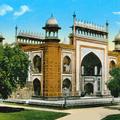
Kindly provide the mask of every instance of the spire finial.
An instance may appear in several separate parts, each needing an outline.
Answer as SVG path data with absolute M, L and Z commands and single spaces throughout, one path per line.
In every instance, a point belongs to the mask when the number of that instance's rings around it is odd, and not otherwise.
M 15 36 L 17 36 L 18 28 L 16 24 L 15 29 Z
M 76 14 L 74 10 L 73 17 L 74 18 L 76 18 Z
M 106 20 L 106 31 L 108 31 L 108 27 L 109 25 L 108 20 Z
M 53 12 L 51 15 L 51 18 L 53 18 Z
M 17 44 L 18 42 L 17 38 L 18 32 L 18 28 L 16 24 L 15 29 L 15 40 Z
M 107 19 L 106 22 L 106 26 L 110 25 L 109 24 Z

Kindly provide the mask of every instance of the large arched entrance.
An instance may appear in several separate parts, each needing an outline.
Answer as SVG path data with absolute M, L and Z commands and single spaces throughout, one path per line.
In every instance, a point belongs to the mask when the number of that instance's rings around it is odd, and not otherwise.
M 98 75 L 96 76 L 101 75 L 101 71 L 102 65 L 100 59 L 92 52 L 90 52 L 90 53 L 86 55 L 83 59 L 81 63 L 82 72 L 81 72 L 83 76 L 93 76 Z
M 33 82 L 34 94 L 36 96 L 40 96 L 41 88 L 41 84 L 39 80 L 39 79 L 36 78 Z
M 84 89 L 86 94 L 90 95 L 93 94 L 93 88 L 94 90 L 93 85 L 94 84 L 88 83 L 86 85 L 85 83 Z
M 101 88 L 102 72 L 102 64 L 100 60 L 97 55 L 96 55 L 92 52 L 90 52 L 90 53 L 86 55 L 83 59 L 81 63 L 81 76 L 82 80 L 81 84 L 85 84 L 81 86 L 83 86 L 85 87 L 82 87 L 82 91 L 86 92 L 88 95 L 94 94 L 98 94 L 98 91 L 100 94 L 101 90 L 102 89 L 98 89 Z

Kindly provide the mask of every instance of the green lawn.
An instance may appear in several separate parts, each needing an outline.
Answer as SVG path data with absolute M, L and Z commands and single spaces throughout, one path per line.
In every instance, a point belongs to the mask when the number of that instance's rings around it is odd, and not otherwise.
M 13 110 L 11 111 L 7 110 L 9 111 L 4 111 L 4 108 L 3 111 L 1 109 L 0 114 L 0 120 L 55 120 L 56 119 L 64 116 L 68 114 L 67 113 L 63 113 L 53 112 L 42 111 L 34 110 L 23 110 L 25 109 L 21 110 L 18 110 L 17 112 Z
M 120 120 L 120 114 L 115 114 L 117 115 L 110 115 L 106 117 L 103 119 L 101 120 Z

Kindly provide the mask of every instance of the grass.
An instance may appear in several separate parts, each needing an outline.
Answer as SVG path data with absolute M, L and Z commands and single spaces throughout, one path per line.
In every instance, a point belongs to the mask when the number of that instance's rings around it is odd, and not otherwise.
M 103 120 L 120 120 L 120 114 L 115 114 L 117 115 L 110 115 L 102 119 Z
M 53 112 L 43 111 L 33 110 L 29 110 L 18 108 L 14 108 L 16 109 L 9 107 L 0 107 L 0 120 L 54 120 L 61 117 L 68 115 L 67 113 Z

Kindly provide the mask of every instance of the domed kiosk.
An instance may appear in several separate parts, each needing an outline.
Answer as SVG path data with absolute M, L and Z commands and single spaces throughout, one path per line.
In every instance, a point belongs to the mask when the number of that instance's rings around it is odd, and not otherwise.
M 51 16 L 46 22 L 45 27 L 42 28 L 45 30 L 45 42 L 59 42 L 60 40 L 58 38 L 58 31 L 62 28 L 60 27 L 59 27 L 58 23 L 55 17 L 54 18 L 52 14 Z
M 114 41 L 113 41 L 115 44 L 115 51 L 120 52 L 120 31 L 115 37 Z

